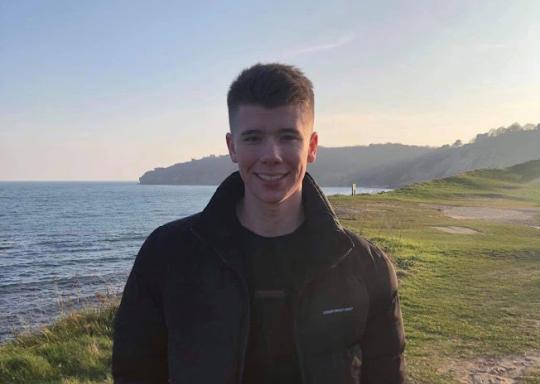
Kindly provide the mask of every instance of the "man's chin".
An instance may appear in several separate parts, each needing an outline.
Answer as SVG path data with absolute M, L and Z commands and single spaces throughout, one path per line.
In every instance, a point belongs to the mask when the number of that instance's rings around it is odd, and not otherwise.
M 292 190 L 288 190 L 286 191 L 267 191 L 260 193 L 256 195 L 257 200 L 264 204 L 269 205 L 280 205 L 292 199 L 295 194 Z
M 262 203 L 268 205 L 276 205 L 276 206 L 281 204 L 285 201 L 287 200 L 286 195 L 282 194 L 278 195 L 270 195 L 259 196 L 258 200 Z

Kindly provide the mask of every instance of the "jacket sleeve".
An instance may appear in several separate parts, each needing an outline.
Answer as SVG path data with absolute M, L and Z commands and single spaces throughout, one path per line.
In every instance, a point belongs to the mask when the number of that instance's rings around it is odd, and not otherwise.
M 371 251 L 375 269 L 374 274 L 375 278 L 372 288 L 369 313 L 364 336 L 361 342 L 362 356 L 361 384 L 398 384 L 405 383 L 405 363 L 403 354 L 405 345 L 405 340 L 401 313 L 398 292 L 398 283 L 395 271 L 388 257 L 380 250 L 372 245 Z
M 121 302 L 115 317 L 113 333 L 112 372 L 115 384 L 159 384 L 168 382 L 167 361 L 167 332 L 162 313 L 160 295 L 155 283 L 144 275 L 155 272 L 156 267 L 155 240 L 157 233 L 157 229 L 146 240 L 139 252 L 127 281 L 123 294 Z

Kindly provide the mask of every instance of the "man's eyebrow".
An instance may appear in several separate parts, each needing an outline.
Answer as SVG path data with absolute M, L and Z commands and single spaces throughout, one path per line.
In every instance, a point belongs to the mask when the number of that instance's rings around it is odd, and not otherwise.
M 261 130 L 255 129 L 248 129 L 250 130 L 243 131 L 241 134 L 241 136 L 246 136 L 256 134 L 260 134 L 261 132 Z
M 279 133 L 283 133 L 298 134 L 296 135 L 300 134 L 299 130 L 294 128 L 281 128 L 280 130 L 279 128 Z
M 239 135 L 242 136 L 246 136 L 259 134 L 263 134 L 263 131 L 259 129 L 249 129 L 244 131 Z M 294 128 L 280 128 L 277 132 L 281 134 L 285 133 L 294 134 L 299 134 L 299 130 Z

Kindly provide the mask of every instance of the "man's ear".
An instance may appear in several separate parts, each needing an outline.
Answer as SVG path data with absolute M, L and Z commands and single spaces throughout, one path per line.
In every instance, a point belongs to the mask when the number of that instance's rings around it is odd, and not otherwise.
M 310 138 L 308 152 L 308 157 L 307 159 L 309 163 L 315 162 L 317 153 L 318 145 L 318 136 L 317 132 L 312 132 Z
M 226 141 L 229 153 L 231 160 L 235 163 L 237 163 L 237 160 L 235 147 L 232 133 L 228 132 L 226 135 Z

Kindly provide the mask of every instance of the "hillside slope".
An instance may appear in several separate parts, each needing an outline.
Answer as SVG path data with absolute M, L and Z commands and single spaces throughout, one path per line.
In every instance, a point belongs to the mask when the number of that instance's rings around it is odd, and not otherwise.
M 412 184 L 390 192 L 394 196 L 413 196 L 418 199 L 429 198 L 492 198 L 519 200 L 540 204 L 540 160 L 534 160 L 501 169 L 480 169 L 466 172 L 450 177 Z
M 458 141 L 451 146 L 447 145 L 438 148 L 395 144 L 374 144 L 367 146 L 357 146 L 337 148 L 320 147 L 317 161 L 309 166 L 309 170 L 322 186 L 330 186 L 348 185 L 355 183 L 364 187 L 398 187 L 421 181 L 447 177 L 465 171 L 481 168 L 498 168 L 540 158 L 540 124 L 521 127 L 516 124 L 506 128 L 501 128 L 477 135 L 473 141 L 463 145 Z M 223 156 L 211 156 L 145 172 L 139 179 L 141 184 L 155 184 L 216 185 L 237 168 L 227 155 Z
M 369 173 L 359 173 L 351 177 L 361 184 L 378 185 L 385 185 L 397 187 L 420 181 L 443 178 L 451 176 L 465 171 L 483 168 L 500 168 L 540 158 L 540 124 L 533 128 L 524 129 L 515 125 L 505 129 L 494 130 L 487 134 L 479 134 L 471 143 L 460 146 L 442 147 L 429 153 L 421 155 L 414 159 L 384 168 L 374 169 Z

